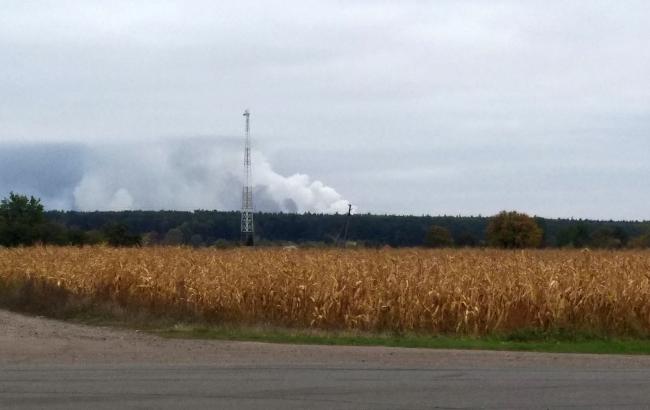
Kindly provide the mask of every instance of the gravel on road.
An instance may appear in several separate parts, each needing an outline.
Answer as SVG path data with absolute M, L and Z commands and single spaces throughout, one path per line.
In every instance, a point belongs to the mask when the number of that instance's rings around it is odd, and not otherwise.
M 416 349 L 377 347 L 318 346 L 208 340 L 167 339 L 133 330 L 88 326 L 28 316 L 0 310 L 0 408 L 6 409 L 167 408 L 297 409 L 302 408 L 327 409 L 511 408 L 516 409 L 577 408 L 650 408 L 650 357 L 573 354 Z

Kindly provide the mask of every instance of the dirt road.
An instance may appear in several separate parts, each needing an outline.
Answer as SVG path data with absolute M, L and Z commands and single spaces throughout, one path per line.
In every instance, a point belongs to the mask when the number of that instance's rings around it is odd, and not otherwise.
M 0 311 L 0 408 L 176 408 L 182 405 L 193 408 L 530 408 L 650 408 L 650 357 L 550 354 L 357 347 L 303 346 L 239 342 L 164 339 L 140 332 L 77 325 Z

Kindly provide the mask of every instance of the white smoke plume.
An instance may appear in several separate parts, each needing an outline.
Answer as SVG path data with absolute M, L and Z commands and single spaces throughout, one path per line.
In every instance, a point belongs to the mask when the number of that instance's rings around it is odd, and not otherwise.
M 229 138 L 193 138 L 182 140 L 166 140 L 153 143 L 90 147 L 81 178 L 72 189 L 71 208 L 84 211 L 103 210 L 124 210 L 147 209 L 187 210 L 204 209 L 235 210 L 239 208 L 241 199 L 242 151 L 241 139 Z M 255 209 L 262 211 L 307 212 L 331 213 L 347 211 L 347 201 L 334 189 L 303 174 L 284 176 L 277 173 L 262 153 L 254 151 L 252 156 Z

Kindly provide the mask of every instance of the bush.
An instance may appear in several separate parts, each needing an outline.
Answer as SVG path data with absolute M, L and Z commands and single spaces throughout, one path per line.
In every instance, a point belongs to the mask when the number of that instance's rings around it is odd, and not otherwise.
M 502 248 L 533 248 L 538 247 L 542 244 L 543 233 L 542 229 L 538 226 L 534 219 L 527 215 L 522 213 L 503 211 L 491 219 L 487 228 L 487 239 L 490 246 Z
M 629 241 L 629 246 L 633 248 L 638 248 L 645 249 L 650 248 L 650 233 L 646 233 L 646 234 L 641 235 L 634 238 Z
M 112 223 L 105 226 L 103 230 L 104 235 L 109 245 L 117 247 L 126 247 L 141 246 L 142 242 L 140 235 L 130 233 L 126 224 Z
M 599 229 L 592 235 L 591 242 L 591 246 L 598 248 L 607 248 L 612 249 L 617 248 L 621 248 L 627 245 L 629 238 L 628 234 L 620 227 L 605 227 Z
M 433 225 L 429 230 L 426 235 L 425 240 L 425 246 L 433 248 L 437 248 L 450 247 L 453 245 L 453 241 L 452 237 L 450 233 L 446 228 Z

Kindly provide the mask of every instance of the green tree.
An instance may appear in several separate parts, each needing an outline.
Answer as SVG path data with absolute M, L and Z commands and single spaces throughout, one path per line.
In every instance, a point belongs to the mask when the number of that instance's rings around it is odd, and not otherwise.
M 165 235 L 163 242 L 164 245 L 172 246 L 176 246 L 180 245 L 184 243 L 184 236 L 182 230 L 179 228 L 171 228 Z
M 90 241 L 89 235 L 84 231 L 78 228 L 71 228 L 67 230 L 67 243 L 71 245 L 82 246 L 89 243 Z
M 68 229 L 64 225 L 56 223 L 50 222 L 45 222 L 39 225 L 37 234 L 38 240 L 44 244 L 53 245 L 65 245 L 69 244 Z
M 142 239 L 140 235 L 130 233 L 128 227 L 122 223 L 109 223 L 104 227 L 103 232 L 106 239 L 109 245 L 117 247 L 126 247 L 141 246 L 142 242 Z
M 492 246 L 503 248 L 532 248 L 541 246 L 543 236 L 543 232 L 534 219 L 525 214 L 513 211 L 509 212 L 503 211 L 490 219 L 486 232 L 488 243 Z
M 591 246 L 598 248 L 621 248 L 626 246 L 629 240 L 629 235 L 620 227 L 603 227 L 594 232 L 591 238 Z
M 449 231 L 445 228 L 440 226 L 434 225 L 427 232 L 424 242 L 427 247 L 435 248 L 450 247 L 453 245 L 453 240 L 451 235 Z
M 640 248 L 645 249 L 650 248 L 650 232 L 638 236 L 633 238 L 629 241 L 629 246 L 633 248 Z
M 190 244 L 194 247 L 199 247 L 204 245 L 203 239 L 202 235 L 198 234 L 193 234 L 190 238 Z
M 568 246 L 576 248 L 581 248 L 589 245 L 592 239 L 591 234 L 589 228 L 585 224 L 581 223 L 577 223 L 561 231 L 558 236 L 557 241 L 557 246 L 564 247 Z
M 88 244 L 93 245 L 97 245 L 102 244 L 107 242 L 106 238 L 104 234 L 101 230 L 93 229 L 91 230 L 85 231 L 85 242 Z
M 461 232 L 454 238 L 454 242 L 456 246 L 461 247 L 476 247 L 479 243 L 478 239 L 475 236 L 468 232 Z
M 7 246 L 32 245 L 40 239 L 40 235 L 44 221 L 44 208 L 39 199 L 32 196 L 29 197 L 11 192 L 8 198 L 5 198 L 0 201 L 0 245 Z

